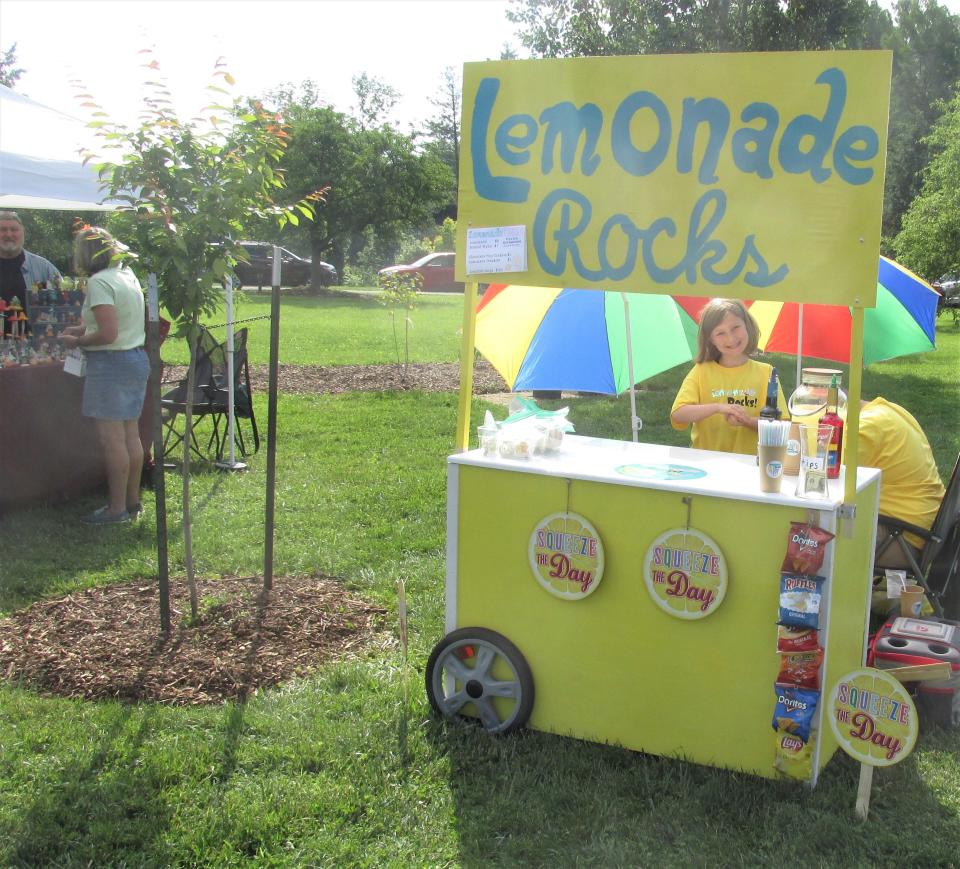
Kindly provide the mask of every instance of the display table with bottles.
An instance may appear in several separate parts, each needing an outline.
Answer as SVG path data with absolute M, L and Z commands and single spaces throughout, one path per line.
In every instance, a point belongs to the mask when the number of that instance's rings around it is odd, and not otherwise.
M 785 477 L 780 493 L 762 493 L 755 457 L 567 435 L 559 452 L 516 461 L 477 449 L 448 457 L 446 632 L 462 629 L 470 651 L 485 648 L 493 632 L 515 646 L 528 668 L 494 692 L 495 714 L 478 708 L 480 717 L 510 716 L 513 698 L 535 691 L 528 727 L 773 777 L 775 731 L 771 725 L 779 660 L 777 647 L 781 570 L 792 522 L 810 522 L 836 535 L 826 550 L 820 621 L 823 685 L 862 663 L 866 639 L 880 473 L 863 467 L 857 471 L 856 517 L 847 534 L 840 517 L 845 477 L 829 480 L 824 499 L 796 497 L 797 477 Z M 838 747 L 821 709 L 816 712 L 811 784 Z M 683 567 L 689 583 L 682 588 L 678 568 Z

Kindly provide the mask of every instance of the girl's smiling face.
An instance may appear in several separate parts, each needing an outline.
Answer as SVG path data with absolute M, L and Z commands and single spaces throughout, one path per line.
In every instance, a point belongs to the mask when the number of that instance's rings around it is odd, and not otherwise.
M 749 335 L 746 325 L 743 320 L 731 313 L 727 313 L 717 326 L 710 332 L 710 340 L 721 356 L 721 364 L 741 364 L 746 358 L 746 349 L 749 343 Z

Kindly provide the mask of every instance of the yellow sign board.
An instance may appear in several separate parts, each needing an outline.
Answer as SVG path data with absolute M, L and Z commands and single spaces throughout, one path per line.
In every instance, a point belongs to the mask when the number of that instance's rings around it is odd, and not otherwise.
M 826 303 L 868 307 L 875 305 L 891 67 L 890 51 L 858 51 L 610 57 L 473 63 L 465 64 L 459 194 L 457 279 L 530 285 Z
M 644 557 L 643 568 L 644 582 L 653 601 L 661 610 L 677 618 L 690 620 L 701 619 L 717 611 L 727 592 L 727 574 L 726 561 L 718 545 L 707 535 L 694 529 L 675 528 L 662 533 L 649 546 Z
M 604 567 L 604 552 L 602 540 L 593 525 L 584 517 L 575 513 L 563 512 L 551 514 L 538 522 L 531 535 L 528 548 L 529 561 L 535 580 L 549 593 L 564 600 L 581 600 L 594 592 L 602 579 Z
M 888 766 L 900 762 L 912 751 L 918 735 L 917 713 L 912 699 L 902 685 L 892 676 L 874 668 L 862 668 L 846 674 L 837 681 L 831 694 L 828 707 L 829 722 L 840 746 L 845 752 L 860 762 L 872 766 Z

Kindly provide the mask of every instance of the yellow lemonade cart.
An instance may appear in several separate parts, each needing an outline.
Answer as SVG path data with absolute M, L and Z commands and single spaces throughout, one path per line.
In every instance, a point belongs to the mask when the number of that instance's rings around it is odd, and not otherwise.
M 792 522 L 808 522 L 836 535 L 825 550 L 819 619 L 823 687 L 864 662 L 880 472 L 856 467 L 863 309 L 874 305 L 890 66 L 887 52 L 814 53 L 577 59 L 469 64 L 465 67 L 457 279 L 466 281 L 457 454 L 448 459 L 446 633 L 428 659 L 427 694 L 438 713 L 476 717 L 492 733 L 522 726 L 773 777 L 776 647 L 781 567 Z M 848 304 L 854 313 L 845 467 L 820 501 L 796 497 L 790 479 L 778 494 L 761 492 L 755 458 L 663 446 L 567 436 L 558 452 L 518 459 L 468 450 L 477 281 L 504 281 L 516 284 Z M 819 705 L 813 720 L 811 783 L 838 747 Z

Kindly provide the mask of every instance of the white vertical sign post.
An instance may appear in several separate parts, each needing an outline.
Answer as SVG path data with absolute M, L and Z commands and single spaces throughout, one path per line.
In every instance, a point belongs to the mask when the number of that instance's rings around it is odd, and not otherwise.
M 229 445 L 228 460 L 221 458 L 215 463 L 218 468 L 226 470 L 242 470 L 247 468 L 246 463 L 236 462 L 235 449 L 235 389 L 234 366 L 234 344 L 233 285 L 232 277 L 227 276 L 225 284 L 226 296 L 226 315 L 227 325 L 226 348 L 226 368 L 228 419 L 227 436 Z

